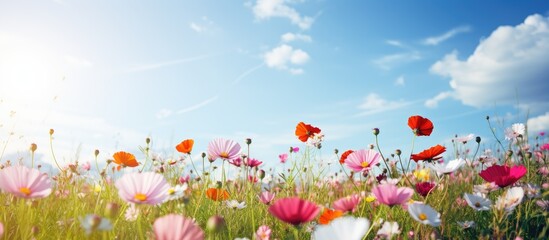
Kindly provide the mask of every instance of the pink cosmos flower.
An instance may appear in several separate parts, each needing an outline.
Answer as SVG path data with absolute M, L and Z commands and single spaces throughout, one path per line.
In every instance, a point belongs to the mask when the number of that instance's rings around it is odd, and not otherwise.
M 351 169 L 356 172 L 365 172 L 369 170 L 379 162 L 380 158 L 380 154 L 370 149 L 366 150 L 364 149 L 360 149 L 362 150 L 355 151 L 349 155 L 345 161 L 345 164 Z
M 378 201 L 383 204 L 390 206 L 406 204 L 413 194 L 414 190 L 410 188 L 406 187 L 400 187 L 400 188 L 395 185 L 391 184 L 381 184 L 376 186 L 372 190 L 372 192 Z
M 232 140 L 226 140 L 221 138 L 217 138 L 210 142 L 208 146 L 208 158 L 212 161 L 220 158 L 224 160 L 232 160 L 236 159 L 240 157 L 240 152 L 241 148 L 239 144 Z
M 339 199 L 333 202 L 332 206 L 335 210 L 339 210 L 343 212 L 355 212 L 358 205 L 361 202 L 362 198 L 359 194 L 352 194 L 354 195 L 347 196 Z
M 82 165 L 82 169 L 85 171 L 90 171 L 91 167 L 91 166 L 90 162 L 87 162 Z
M 285 163 L 286 162 L 288 158 L 288 154 L 284 153 L 282 154 L 280 154 L 279 157 L 281 163 Z
M 254 183 L 258 182 L 258 178 L 255 176 L 249 175 L 248 177 L 248 181 L 252 183 Z
M 262 164 L 263 162 L 253 158 L 248 158 L 246 162 L 246 165 L 251 168 L 256 167 Z
M 182 175 L 179 179 L 179 183 L 182 184 L 189 182 L 190 178 L 190 175 L 188 175 L 184 177 Z
M 48 176 L 35 169 L 28 168 L 24 166 L 11 166 L 0 170 L 0 188 L 6 192 L 8 192 L 16 196 L 28 199 L 35 198 L 43 198 L 48 196 L 52 190 L 51 182 Z
M 541 151 L 544 151 L 549 150 L 549 143 L 545 143 L 547 144 L 542 145 L 540 148 Z
M 260 226 L 255 234 L 256 240 L 269 240 L 272 231 L 267 225 L 263 225 L 261 226 Z
M 228 162 L 232 165 L 236 166 L 237 167 L 241 167 L 241 166 L 243 162 L 241 157 L 238 157 L 234 159 L 229 159 Z
M 204 240 L 204 232 L 193 220 L 185 218 L 182 215 L 170 214 L 156 219 L 153 225 L 154 234 L 157 240 L 169 240 L 173 239 L 192 240 Z
M 168 197 L 170 185 L 166 181 L 163 175 L 152 172 L 145 172 L 143 173 L 128 173 L 126 174 L 116 181 L 115 185 L 118 191 L 120 197 L 128 202 L 139 204 L 146 204 L 155 205 L 164 202 Z
M 270 206 L 268 210 L 271 214 L 277 218 L 282 221 L 296 226 L 309 221 L 313 220 L 319 213 L 320 209 L 315 203 L 295 197 L 289 197 L 280 199 Z
M 295 153 L 299 152 L 300 148 L 298 147 L 290 147 L 290 152 L 294 152 Z
M 271 203 L 275 196 L 275 194 L 268 191 L 263 191 L 259 196 L 259 200 L 264 204 L 269 205 Z
M 538 173 L 544 176 L 545 176 L 549 175 L 549 170 L 548 168 L 544 166 L 544 167 L 539 168 L 537 172 Z
M 502 188 L 513 184 L 525 175 L 527 171 L 526 167 L 521 165 L 510 167 L 503 165 L 493 165 L 480 172 L 479 174 L 482 178 L 488 182 L 493 182 Z

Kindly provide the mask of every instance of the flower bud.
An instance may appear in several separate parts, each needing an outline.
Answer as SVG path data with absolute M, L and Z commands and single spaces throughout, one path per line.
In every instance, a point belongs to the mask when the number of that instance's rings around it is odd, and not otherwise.
M 252 139 L 250 138 L 246 138 L 245 141 L 247 145 L 250 145 L 252 143 Z
M 206 153 L 204 152 L 202 152 L 201 155 L 202 158 L 205 158 L 206 157 Z
M 34 143 L 32 143 L 30 147 L 30 151 L 33 152 L 35 152 L 37 149 L 37 145 Z
M 338 149 L 334 149 L 334 153 L 337 154 L 338 154 L 339 150 L 338 152 Z
M 260 170 L 259 170 L 258 174 L 260 179 L 263 180 L 266 174 L 264 170 L 262 169 Z
M 401 151 L 400 149 L 396 149 L 395 152 L 396 155 L 399 156 L 400 156 L 402 152 Z
M 100 152 L 97 148 L 94 152 L 95 157 L 97 157 L 99 154 Z
M 147 143 L 145 144 L 150 144 L 151 140 L 148 136 L 145 141 Z
M 481 142 L 481 137 L 479 136 L 478 135 L 475 139 L 476 142 L 479 143 Z
M 53 135 L 54 133 L 54 129 L 50 129 L 49 132 L 50 135 Z
M 105 207 L 105 216 L 112 218 L 113 218 L 117 215 L 120 208 L 120 207 L 117 203 L 109 202 L 111 203 L 107 203 Z
M 33 235 L 37 235 L 40 231 L 39 227 L 37 226 L 32 226 L 31 230 L 31 234 Z
M 375 136 L 377 136 L 380 132 L 379 128 L 373 128 L 372 131 Z
M 225 226 L 226 225 L 225 220 L 222 216 L 214 215 L 208 219 L 206 226 L 206 229 L 211 232 L 218 232 L 222 230 Z

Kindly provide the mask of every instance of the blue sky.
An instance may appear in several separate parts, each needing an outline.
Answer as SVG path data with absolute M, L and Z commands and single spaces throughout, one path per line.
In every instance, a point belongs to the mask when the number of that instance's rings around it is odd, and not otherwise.
M 66 162 L 77 157 L 82 161 L 93 160 L 93 149 L 100 149 L 103 160 L 119 149 L 135 153 L 149 135 L 157 151 L 171 156 L 175 144 L 186 138 L 195 138 L 195 153 L 205 152 L 207 143 L 215 137 L 225 137 L 242 142 L 248 137 L 253 139 L 252 155 L 272 166 L 289 146 L 303 146 L 292 133 L 300 120 L 320 127 L 326 135 L 322 154 L 329 158 L 334 148 L 342 150 L 364 148 L 373 142 L 371 128 L 380 127 L 382 150 L 410 149 L 411 133 L 406 123 L 409 116 L 418 114 L 432 119 L 436 127 L 432 136 L 418 140 L 416 150 L 436 144 L 448 144 L 454 134 L 465 135 L 471 133 L 482 136 L 489 148 L 493 140 L 485 119 L 486 114 L 504 122 L 498 125 L 498 132 L 516 122 L 530 123 L 530 135 L 549 129 L 549 73 L 549 3 L 541 1 L 382 1 L 276 0 L 242 1 L 166 1 L 162 2 L 106 1 L 0 1 L 0 104 L 2 144 L 8 141 L 5 154 L 9 158 L 27 158 L 30 143 L 37 143 L 40 156 L 49 162 L 48 129 L 55 128 L 55 147 Z

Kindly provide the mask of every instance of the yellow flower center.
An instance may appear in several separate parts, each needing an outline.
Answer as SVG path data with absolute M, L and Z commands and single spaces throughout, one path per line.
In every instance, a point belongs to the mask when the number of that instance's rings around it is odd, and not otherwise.
M 422 213 L 420 214 L 419 214 L 418 218 L 423 221 L 427 219 L 427 215 L 423 213 Z
M 219 156 L 222 158 L 228 158 L 229 156 L 230 155 L 226 152 L 222 152 Z
M 22 187 L 19 189 L 21 193 L 26 194 L 24 195 L 29 196 L 31 194 L 31 190 L 29 188 L 25 187 Z
M 369 163 L 365 161 L 361 163 L 361 165 L 363 168 L 367 168 L 369 165 Z
M 374 196 L 370 195 L 365 198 L 366 202 L 373 202 L 376 198 Z
M 146 195 L 141 193 L 137 193 L 134 197 L 134 199 L 139 200 L 137 201 L 142 201 L 142 202 L 147 200 L 147 196 Z
M 102 189 L 100 185 L 99 184 L 95 184 L 97 185 L 94 185 L 94 192 L 98 193 L 101 192 Z
M 170 195 L 173 195 L 175 193 L 175 189 L 171 188 L 168 190 L 168 194 Z

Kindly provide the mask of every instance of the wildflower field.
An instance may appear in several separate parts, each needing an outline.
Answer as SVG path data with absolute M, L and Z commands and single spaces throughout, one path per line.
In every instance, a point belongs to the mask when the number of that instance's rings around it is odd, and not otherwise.
M 427 149 L 415 149 L 414 144 L 428 137 L 437 127 L 429 119 L 421 116 L 411 116 L 407 123 L 411 130 L 398 137 L 409 137 L 412 145 L 392 150 L 383 148 L 383 129 L 373 128 L 371 139 L 374 145 L 349 150 L 342 146 L 334 151 L 321 148 L 323 139 L 322 127 L 301 122 L 295 127 L 296 145 L 278 156 L 282 171 L 264 168 L 262 161 L 249 154 L 254 145 L 253 139 L 212 139 L 206 149 L 193 149 L 194 140 L 183 135 L 181 143 L 173 146 L 178 154 L 165 158 L 154 157 L 150 142 L 154 140 L 146 139 L 140 153 L 131 153 L 122 150 L 103 158 L 98 149 L 94 154 L 95 162 L 61 164 L 55 156 L 54 129 L 50 130 L 50 146 L 30 145 L 30 159 L 2 159 L 0 174 L 0 203 L 0 233 L 4 239 L 271 239 L 330 239 L 547 239 L 549 226 L 548 165 L 549 144 L 543 132 L 529 137 L 525 125 L 518 123 L 507 126 L 504 139 L 498 139 L 495 134 L 492 148 L 481 147 L 482 138 L 472 135 L 455 137 L 449 146 L 436 145 Z M 51 148 L 51 159 L 57 168 L 55 172 L 44 172 L 34 161 L 35 150 Z M 330 166 L 318 164 L 320 151 L 336 155 L 339 161 Z M 202 159 L 191 159 L 191 152 L 202 152 Z

